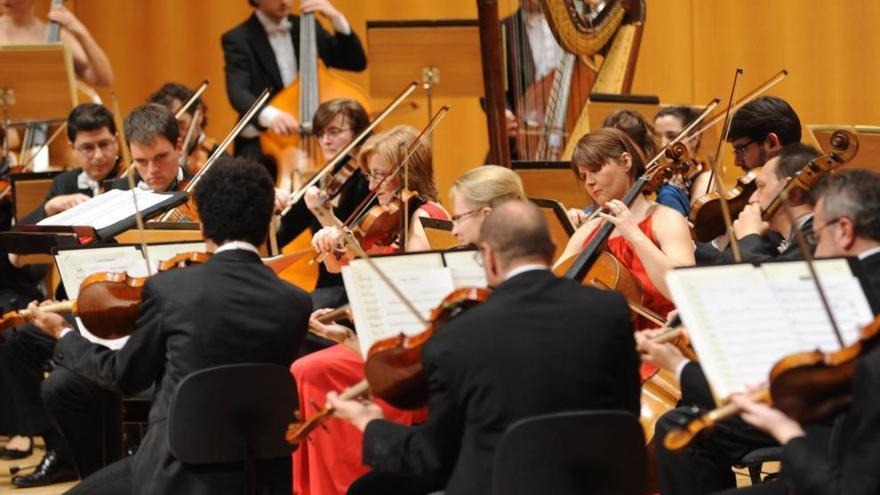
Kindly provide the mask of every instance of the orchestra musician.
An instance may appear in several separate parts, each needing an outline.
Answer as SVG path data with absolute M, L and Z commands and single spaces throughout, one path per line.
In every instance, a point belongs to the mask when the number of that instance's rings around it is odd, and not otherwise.
M 62 29 L 59 39 L 71 48 L 75 73 L 87 83 L 94 86 L 111 86 L 114 80 L 113 73 L 107 56 L 95 40 L 86 26 L 69 10 L 64 5 L 52 6 L 47 19 L 60 23 Z M 34 11 L 34 0 L 4 0 L 0 5 L 0 45 L 45 43 L 47 24 L 36 17 Z
M 224 465 L 203 465 L 193 468 L 176 460 L 169 448 L 167 416 L 171 398 L 180 380 L 194 371 L 218 365 L 249 362 L 289 365 L 305 333 L 311 302 L 305 292 L 282 280 L 261 262 L 257 246 L 265 242 L 274 203 L 274 187 L 263 167 L 247 159 L 222 157 L 205 176 L 194 194 L 200 215 L 202 232 L 212 258 L 204 264 L 162 272 L 149 278 L 144 287 L 135 332 L 120 350 L 114 351 L 84 339 L 59 315 L 41 312 L 36 303 L 31 303 L 34 324 L 47 334 L 58 339 L 53 356 L 59 367 L 130 395 L 155 384 L 156 390 L 146 437 L 136 453 L 89 476 L 69 494 L 175 493 L 240 493 L 244 478 L 244 471 Z M 259 461 L 258 491 L 262 493 L 291 493 L 289 461 L 284 458 Z M 208 312 L 195 308 L 213 308 Z
M 660 141 L 660 146 L 664 147 L 679 134 L 699 116 L 700 112 L 689 106 L 669 106 L 661 109 L 654 117 L 654 127 Z M 701 196 L 711 192 L 709 182 L 711 174 L 710 170 L 704 170 L 688 181 L 683 182 L 691 204 Z M 687 137 L 682 141 L 687 148 L 689 156 L 694 159 L 699 155 L 701 139 L 700 135 Z
M 616 228 L 608 242 L 608 250 L 638 278 L 644 292 L 644 306 L 658 314 L 665 315 L 673 308 L 664 279 L 666 272 L 676 266 L 694 265 L 693 246 L 686 221 L 680 213 L 668 207 L 654 203 L 639 194 L 628 208 L 621 200 L 644 171 L 644 165 L 636 146 L 623 131 L 612 128 L 602 128 L 581 138 L 572 157 L 572 166 L 580 182 L 597 204 L 606 208 L 609 212 L 579 227 L 571 238 L 558 263 L 580 253 L 603 222 L 612 222 Z
M 224 34 L 221 39 L 224 56 L 227 95 L 233 107 L 242 115 L 251 107 L 263 89 L 270 86 L 272 96 L 292 83 L 297 76 L 297 56 L 299 41 L 300 17 L 290 14 L 292 0 L 247 0 L 255 11 L 246 21 Z M 301 12 L 320 13 L 331 22 L 334 33 L 329 33 L 318 23 L 316 33 L 319 58 L 329 67 L 353 71 L 363 71 L 368 63 L 359 39 L 342 13 L 335 8 L 329 0 L 301 0 Z M 261 130 L 270 129 L 283 137 L 300 131 L 300 123 L 288 112 L 270 105 L 262 109 L 253 125 L 245 129 L 234 142 L 235 156 L 250 156 L 258 159 L 275 175 L 275 164 L 266 158 L 262 151 L 258 137 Z
M 777 155 L 783 146 L 801 141 L 801 123 L 796 113 L 785 100 L 774 96 L 761 96 L 744 105 L 736 111 L 731 119 L 729 132 L 727 141 L 733 146 L 736 165 L 746 171 L 762 166 L 771 158 Z
M 417 426 L 406 426 L 385 419 L 381 408 L 371 401 L 341 401 L 334 392 L 326 397 L 338 416 L 363 431 L 363 462 L 374 469 L 351 486 L 348 494 L 387 493 L 425 493 L 444 489 L 449 495 L 490 493 L 495 449 L 504 429 L 519 419 L 550 412 L 596 408 L 613 408 L 639 413 L 638 359 L 633 349 L 632 327 L 626 304 L 619 294 L 581 286 L 569 280 L 557 278 L 548 270 L 555 250 L 543 215 L 537 207 L 523 201 L 509 201 L 494 207 L 481 225 L 479 237 L 480 254 L 489 284 L 495 289 L 488 300 L 447 323 L 421 350 L 430 390 L 427 421 Z
M 369 116 L 361 104 L 354 100 L 346 99 L 334 99 L 322 103 L 316 111 L 313 121 L 313 126 L 322 153 L 328 160 L 351 143 L 369 124 Z M 343 219 L 348 218 L 369 193 L 369 182 L 363 170 L 356 164 L 357 147 L 349 158 L 339 161 L 329 175 L 334 176 L 342 171 L 344 167 L 354 167 L 353 171 L 339 191 L 338 195 L 332 202 L 334 215 Z M 309 211 L 306 201 L 316 202 L 321 194 L 319 187 L 313 187 L 307 191 L 304 199 L 293 205 L 289 212 L 282 216 L 277 236 L 279 246 L 286 245 L 308 228 L 314 234 L 322 228 L 320 221 Z M 341 307 L 347 300 L 340 275 L 328 272 L 325 266 L 321 263 L 316 288 L 311 294 L 315 308 Z M 280 206 L 286 206 L 289 201 L 289 193 L 276 189 L 276 196 Z
M 809 193 L 797 188 L 791 191 L 789 202 L 795 221 L 793 225 L 787 213 L 783 208 L 774 213 L 768 221 L 764 221 L 762 213 L 780 192 L 802 169 L 811 160 L 822 154 L 810 145 L 799 143 L 792 143 L 782 147 L 777 155 L 769 159 L 761 169 L 756 178 L 756 190 L 749 199 L 748 203 L 733 223 L 734 233 L 739 244 L 742 261 L 759 262 L 774 260 L 802 259 L 802 253 L 795 239 L 794 229 L 798 229 L 804 234 L 811 251 L 816 247 L 812 233 L 813 213 L 813 199 Z M 702 243 L 696 250 L 697 256 L 703 263 L 713 259 L 719 262 L 732 262 L 733 258 L 730 249 L 720 254 L 707 245 Z
M 183 143 L 178 123 L 173 114 L 164 106 L 152 102 L 140 106 L 131 111 L 124 121 L 124 130 L 136 171 L 134 179 L 137 188 L 159 192 L 175 191 L 183 180 L 191 178 L 190 173 L 179 166 Z M 130 190 L 128 177 L 119 177 L 112 182 L 112 189 Z
M 343 423 L 331 420 L 328 426 L 329 432 L 315 431 L 294 454 L 294 484 L 299 493 L 320 495 L 343 494 L 351 482 L 366 471 L 360 460 L 357 449 L 361 439 L 360 432 Z M 364 378 L 364 364 L 356 338 L 351 330 L 341 325 L 324 325 L 315 319 L 330 309 L 317 309 L 309 323 L 323 336 L 340 343 L 297 359 L 290 368 L 296 380 L 303 414 L 306 418 L 315 411 L 317 403 L 322 403 L 328 391 L 337 390 L 350 386 Z M 404 158 L 407 148 L 419 135 L 409 126 L 398 126 L 370 137 L 362 147 L 358 159 L 363 171 L 369 178 L 370 189 L 378 192 L 379 205 L 387 204 L 402 183 L 402 171 L 379 187 L 379 182 Z M 410 188 L 428 200 L 412 213 L 410 226 L 413 230 L 420 217 L 447 219 L 448 215 L 437 203 L 436 185 L 434 184 L 431 151 L 427 140 L 423 140 L 407 162 L 410 176 Z M 386 414 L 401 424 L 409 424 L 424 419 L 424 411 L 404 411 L 379 402 Z M 385 253 L 400 251 L 412 252 L 430 249 L 422 228 L 420 236 L 409 235 L 411 240 L 404 250 L 402 245 L 380 248 Z M 325 244 L 323 238 L 338 235 L 337 226 L 322 228 L 313 239 L 316 248 L 324 248 Z M 317 208 L 317 195 L 306 195 L 311 208 Z M 327 259 L 338 267 L 335 254 L 330 253 Z
M 193 122 L 197 110 L 201 110 L 199 122 L 195 123 L 198 127 L 196 136 L 184 152 L 187 156 L 187 171 L 191 176 L 198 172 L 219 144 L 215 140 L 207 137 L 205 130 L 207 126 L 207 107 L 200 98 L 184 112 L 178 120 L 180 129 L 179 136 L 186 137 Z M 195 91 L 179 83 L 167 82 L 148 98 L 147 103 L 156 103 L 164 106 L 175 115 L 191 97 Z
M 803 430 L 779 412 L 741 397 L 736 402 L 755 415 L 718 423 L 710 435 L 698 439 L 682 453 L 671 453 L 663 447 L 662 439 L 670 428 L 683 425 L 700 413 L 687 407 L 680 407 L 662 417 L 657 425 L 659 471 L 662 494 L 708 493 L 735 486 L 731 465 L 748 452 L 759 447 L 787 443 L 793 432 L 802 438 Z M 873 451 L 867 445 L 878 445 L 876 434 L 867 425 L 877 413 L 876 399 L 862 393 L 846 420 L 848 427 L 837 421 L 831 434 L 821 424 L 807 427 L 807 440 L 800 438 L 785 449 L 782 474 L 796 494 L 829 493 L 874 493 L 855 488 L 864 482 L 865 490 L 877 483 L 871 457 L 863 458 L 861 453 Z M 871 301 L 875 314 L 880 314 L 880 225 L 875 213 L 880 205 L 880 177 L 877 173 L 861 169 L 843 169 L 824 179 L 813 193 L 817 199 L 812 230 L 817 241 L 815 253 L 816 257 L 851 256 L 858 257 L 870 283 Z M 653 333 L 647 330 L 636 337 L 643 358 L 676 373 L 682 386 L 682 403 L 714 409 L 714 401 L 699 363 L 688 361 L 673 344 L 655 344 L 646 338 Z M 772 485 L 765 483 L 747 491 L 758 493 L 789 493 L 782 482 Z M 838 441 L 831 449 L 845 454 L 829 461 L 825 456 L 829 449 L 829 437 Z M 869 376 L 858 370 L 857 390 L 874 390 L 860 387 Z M 872 351 L 859 367 L 872 366 L 877 354 Z M 854 478 L 841 477 L 843 463 L 848 463 Z M 770 432 L 772 438 L 750 426 Z

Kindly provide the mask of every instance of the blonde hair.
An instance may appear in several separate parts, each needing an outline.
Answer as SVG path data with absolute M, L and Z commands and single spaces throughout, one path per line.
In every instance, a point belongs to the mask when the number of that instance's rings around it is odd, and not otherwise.
M 368 162 L 373 154 L 378 154 L 385 163 L 392 168 L 397 166 L 406 155 L 411 144 L 418 137 L 419 132 L 411 126 L 400 125 L 370 137 L 361 148 L 358 158 L 359 165 L 365 173 L 369 173 Z M 430 144 L 426 139 L 422 138 L 418 146 L 408 160 L 406 166 L 406 170 L 402 169 L 398 174 L 398 181 L 402 184 L 408 170 L 409 189 L 428 200 L 437 201 L 438 196 L 433 174 L 432 156 Z
M 526 200 L 525 194 L 521 179 L 513 170 L 495 165 L 485 165 L 468 170 L 455 181 L 449 192 L 450 198 L 457 195 L 464 199 L 469 203 L 481 207 L 491 207 L 508 200 Z

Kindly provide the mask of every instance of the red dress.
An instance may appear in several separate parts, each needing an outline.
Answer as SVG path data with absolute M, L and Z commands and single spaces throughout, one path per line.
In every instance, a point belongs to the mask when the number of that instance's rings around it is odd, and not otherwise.
M 607 250 L 617 258 L 633 275 L 639 282 L 643 290 L 643 296 L 642 305 L 664 318 L 671 311 L 675 308 L 674 304 L 663 295 L 659 291 L 650 279 L 646 270 L 631 243 L 622 236 L 618 236 L 607 240 Z M 659 243 L 653 235 L 652 224 L 653 215 L 649 215 L 638 224 L 639 229 L 659 248 Z M 639 315 L 633 320 L 635 328 L 639 330 L 656 326 L 657 325 Z M 657 367 L 643 362 L 641 368 L 641 377 L 645 379 L 656 373 Z M 599 229 L 593 231 L 584 244 L 584 248 L 588 245 L 593 236 Z
M 332 417 L 325 423 L 326 429 L 319 428 L 312 432 L 293 454 L 293 490 L 296 495 L 344 495 L 352 482 L 370 470 L 361 461 L 362 433 L 349 423 Z M 361 356 L 339 344 L 305 356 L 295 361 L 290 369 L 296 380 L 301 410 L 304 417 L 309 417 L 324 405 L 328 391 L 340 391 L 355 384 L 364 379 L 364 362 Z M 380 406 L 386 419 L 405 425 L 422 422 L 427 418 L 427 409 L 408 411 L 397 409 L 378 399 L 376 403 Z M 428 213 L 431 218 L 448 220 L 445 210 L 434 204 L 427 203 L 418 208 Z

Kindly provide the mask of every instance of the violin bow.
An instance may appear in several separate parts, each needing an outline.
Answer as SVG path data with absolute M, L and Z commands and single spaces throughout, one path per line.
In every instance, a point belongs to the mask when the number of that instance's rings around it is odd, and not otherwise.
M 418 82 L 411 82 L 380 114 L 376 116 L 370 124 L 357 136 L 348 145 L 342 149 L 305 184 L 294 193 L 288 206 L 279 215 L 284 216 L 292 209 L 293 205 L 300 201 L 308 188 L 316 184 L 345 157 L 347 157 L 352 150 L 359 145 L 362 140 L 380 123 L 404 101 L 418 86 Z
M 119 177 L 125 176 L 129 175 L 133 162 L 124 129 L 124 120 L 120 111 L 118 94 L 115 90 L 111 95 L 111 99 L 113 107 L 114 120 L 115 120 L 122 152 L 123 160 L 123 166 L 117 175 Z
M 720 179 L 719 169 L 721 158 L 721 147 L 726 140 L 730 130 L 731 114 L 733 107 L 733 99 L 738 79 L 743 72 L 743 68 L 737 68 L 735 74 L 730 95 L 729 104 L 724 115 L 723 134 L 717 145 L 715 156 L 711 163 L 711 173 L 709 183 L 714 184 L 720 200 L 722 215 L 724 219 L 728 237 L 730 244 L 734 260 L 737 264 L 742 261 L 738 243 L 734 232 L 730 210 Z

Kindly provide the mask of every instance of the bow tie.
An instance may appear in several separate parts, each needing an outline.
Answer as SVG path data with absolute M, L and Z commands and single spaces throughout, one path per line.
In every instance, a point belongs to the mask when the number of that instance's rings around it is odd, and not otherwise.
M 292 23 L 286 18 L 276 25 L 264 26 L 266 30 L 268 36 L 270 36 L 281 33 L 289 33 L 292 28 Z

